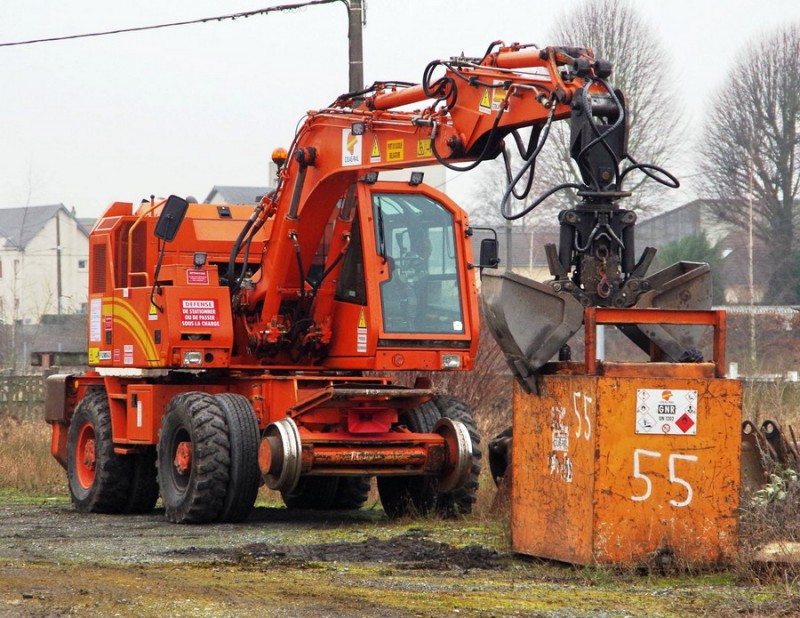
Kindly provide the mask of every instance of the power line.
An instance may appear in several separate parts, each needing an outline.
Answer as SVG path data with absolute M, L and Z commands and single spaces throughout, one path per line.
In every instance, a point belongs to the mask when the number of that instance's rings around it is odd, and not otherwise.
M 305 2 L 273 6 L 249 11 L 183 21 L 105 31 L 21 41 L 0 43 L 0 47 L 18 46 L 78 39 L 152 30 L 218 21 L 231 20 L 275 12 L 290 11 L 311 6 L 343 1 L 344 0 L 309 0 Z

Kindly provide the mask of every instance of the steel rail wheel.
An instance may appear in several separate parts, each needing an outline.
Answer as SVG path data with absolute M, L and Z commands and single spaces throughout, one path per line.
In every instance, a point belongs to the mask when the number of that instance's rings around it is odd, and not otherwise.
M 270 489 L 286 492 L 290 492 L 296 488 L 300 480 L 302 465 L 302 446 L 299 431 L 294 421 L 290 418 L 286 417 L 270 424 L 265 429 L 259 448 L 259 465 L 265 482 Z
M 471 513 L 473 506 L 476 501 L 482 457 L 480 445 L 480 436 L 477 430 L 476 424 L 468 405 L 459 399 L 448 395 L 439 395 L 433 401 L 443 419 L 448 419 L 462 424 L 468 433 L 471 447 L 466 469 L 460 468 L 464 476 L 455 481 L 456 488 L 441 492 L 437 500 L 437 511 L 444 516 L 454 516 Z
M 132 471 L 130 459 L 115 453 L 112 436 L 111 417 L 106 394 L 104 390 L 90 390 L 77 406 L 69 427 L 67 442 L 67 474 L 72 503 L 79 512 L 114 513 L 125 511 L 129 493 Z
M 158 448 L 158 480 L 166 518 L 174 523 L 205 523 L 217 520 L 222 511 L 230 477 L 230 443 L 225 415 L 217 401 L 213 396 L 200 392 L 187 392 L 173 397 L 162 420 Z
M 443 479 L 432 476 L 378 477 L 378 489 L 385 513 L 392 518 L 435 512 L 448 518 L 470 513 L 475 502 L 481 465 L 480 437 L 468 406 L 462 401 L 454 397 L 441 395 L 406 413 L 402 420 L 412 431 L 422 433 L 433 433 L 437 431 L 437 422 L 441 419 L 449 419 L 455 422 L 439 424 L 438 429 L 457 446 L 450 449 L 456 455 L 455 460 L 445 471 Z

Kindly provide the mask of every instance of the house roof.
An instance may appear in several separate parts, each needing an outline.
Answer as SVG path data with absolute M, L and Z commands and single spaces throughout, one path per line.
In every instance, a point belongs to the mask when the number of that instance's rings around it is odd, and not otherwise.
M 61 210 L 75 221 L 77 227 L 88 237 L 88 233 L 75 217 L 63 204 L 33 206 L 18 208 L 8 208 L 0 209 L 0 236 L 6 240 L 7 245 L 19 249 L 24 249 L 27 245 L 45 226 Z
M 205 200 L 206 203 L 211 203 L 220 202 L 220 197 L 225 204 L 257 204 L 261 197 L 271 191 L 271 187 L 247 186 L 223 186 L 215 185 L 209 193 Z

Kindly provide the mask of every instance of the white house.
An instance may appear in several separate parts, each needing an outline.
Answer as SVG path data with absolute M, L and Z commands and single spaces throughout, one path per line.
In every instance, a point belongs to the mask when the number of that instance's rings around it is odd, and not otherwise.
M 0 209 L 0 323 L 36 324 L 44 314 L 65 315 L 86 312 L 88 285 L 88 232 L 74 214 L 61 204 L 55 205 Z

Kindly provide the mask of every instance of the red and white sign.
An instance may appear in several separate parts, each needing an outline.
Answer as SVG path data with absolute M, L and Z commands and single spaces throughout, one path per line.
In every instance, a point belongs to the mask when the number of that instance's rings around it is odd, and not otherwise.
M 209 275 L 208 271 L 202 270 L 190 269 L 186 271 L 187 280 L 187 284 L 192 285 L 208 285 L 210 281 L 209 280 Z
M 219 311 L 216 299 L 201 300 L 197 299 L 183 299 L 181 302 L 181 327 L 220 327 L 219 315 Z

